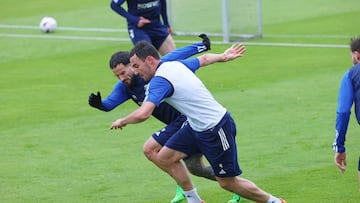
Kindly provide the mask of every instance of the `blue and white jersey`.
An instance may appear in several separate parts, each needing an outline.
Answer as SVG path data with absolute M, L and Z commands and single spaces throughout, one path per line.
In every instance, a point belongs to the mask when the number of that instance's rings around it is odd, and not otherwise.
M 144 101 L 148 101 L 153 103 L 158 106 L 164 101 L 168 103 L 186 116 L 187 116 L 189 124 L 193 130 L 200 132 L 210 129 L 217 125 L 223 117 L 227 111 L 223 106 L 216 101 L 201 81 L 191 70 L 195 70 L 200 67 L 198 59 L 193 59 L 189 64 L 186 60 L 182 62 L 178 61 L 168 62 L 161 63 L 156 72 L 155 75 L 149 83 Z
M 338 104 L 336 120 L 336 136 L 335 140 L 333 144 L 333 149 L 337 152 L 345 152 L 345 140 L 349 121 L 351 112 L 351 108 L 354 102 L 355 104 L 355 115 L 359 124 L 360 124 L 360 64 L 356 64 L 349 70 L 345 73 L 342 79 L 340 86 L 338 98 Z

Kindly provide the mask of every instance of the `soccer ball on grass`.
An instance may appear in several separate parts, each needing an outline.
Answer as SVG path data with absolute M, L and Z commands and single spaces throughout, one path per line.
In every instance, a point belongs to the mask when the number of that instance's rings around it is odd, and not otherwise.
M 52 17 L 43 17 L 39 25 L 40 29 L 45 33 L 50 33 L 55 31 L 57 27 L 57 23 L 55 19 Z

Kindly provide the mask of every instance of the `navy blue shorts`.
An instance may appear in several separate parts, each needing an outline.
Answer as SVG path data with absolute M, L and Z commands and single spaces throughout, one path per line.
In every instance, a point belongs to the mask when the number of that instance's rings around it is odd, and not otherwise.
M 358 170 L 360 173 L 360 156 L 359 159 L 358 166 Z
M 162 129 L 154 133 L 152 136 L 160 145 L 164 146 L 167 141 L 181 128 L 182 128 L 187 119 L 186 116 L 182 115 Z
M 236 135 L 236 127 L 234 122 L 229 113 L 226 113 L 217 126 L 209 130 L 201 132 L 194 131 L 189 125 L 186 125 L 174 134 L 165 145 L 170 148 L 184 153 L 190 156 L 194 154 L 200 153 L 204 154 L 214 171 L 216 177 L 234 177 L 240 175 L 242 172 L 239 166 L 237 158 Z
M 144 26 L 142 28 L 138 28 L 134 26 L 128 26 L 128 30 L 129 36 L 132 41 L 134 45 L 138 42 L 142 40 L 144 40 L 150 43 L 157 49 L 159 49 L 168 36 L 169 34 L 167 26 L 163 25 L 160 21 L 152 21 L 152 23 Z

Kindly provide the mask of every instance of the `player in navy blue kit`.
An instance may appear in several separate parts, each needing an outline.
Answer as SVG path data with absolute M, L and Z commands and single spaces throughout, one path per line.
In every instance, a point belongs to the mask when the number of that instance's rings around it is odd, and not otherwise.
M 120 15 L 127 19 L 127 23 L 129 36 L 132 41 L 134 45 L 139 41 L 144 40 L 152 44 L 159 51 L 162 56 L 174 50 L 175 48 L 175 44 L 171 35 L 171 28 L 168 21 L 166 4 L 166 0 L 126 0 L 128 10 L 126 11 L 122 6 L 125 0 L 112 0 L 110 5 L 113 10 Z
M 96 94 L 92 93 L 89 97 L 89 105 L 100 110 L 108 112 L 130 99 L 140 106 L 145 96 L 145 81 L 140 77 L 134 73 L 129 63 L 129 53 L 121 51 L 112 55 L 110 62 L 110 67 L 114 74 L 119 80 L 108 97 L 102 100 L 99 92 Z M 161 130 L 153 134 L 144 145 L 144 153 L 149 160 L 156 162 L 156 154 L 174 132 L 178 130 L 186 119 L 185 116 L 183 116 L 175 109 L 166 103 L 164 103 L 154 110 L 153 115 L 155 117 L 159 120 L 168 125 L 165 131 Z M 193 55 L 206 51 L 210 49 L 210 41 L 206 35 L 203 34 L 199 36 L 204 39 L 202 43 L 196 43 L 186 47 L 180 48 L 162 57 L 162 60 L 167 61 L 187 58 Z M 198 176 L 207 178 L 212 180 L 216 180 L 212 168 L 204 165 L 201 154 L 196 154 L 184 160 L 187 167 L 191 173 Z M 170 203 L 178 203 L 185 200 L 182 189 L 178 185 L 176 195 Z
M 187 115 L 187 124 L 176 132 L 165 144 L 158 154 L 158 158 L 160 163 L 159 167 L 173 177 L 176 181 L 184 190 L 188 203 L 200 203 L 204 202 L 200 197 L 193 185 L 189 175 L 185 167 L 181 164 L 180 160 L 193 154 L 200 153 L 204 154 L 214 171 L 217 180 L 221 187 L 229 191 L 234 192 L 246 198 L 257 202 L 268 203 L 284 203 L 285 201 L 271 195 L 262 190 L 252 182 L 246 179 L 238 177 L 242 172 L 238 164 L 236 144 L 235 138 L 236 134 L 236 126 L 227 109 L 217 102 L 201 81 L 197 78 L 193 72 L 200 67 L 208 65 L 216 62 L 223 62 L 233 60 L 242 56 L 246 49 L 242 44 L 234 45 L 221 54 L 205 54 L 197 58 L 179 61 L 165 62 L 161 61 L 156 49 L 151 44 L 144 42 L 139 42 L 130 53 L 130 61 L 133 67 L 144 80 L 149 82 L 146 92 L 146 96 L 141 106 L 136 110 L 125 117 L 112 122 L 111 129 L 122 129 L 128 124 L 140 123 L 149 118 L 154 109 L 164 101 L 168 103 L 184 115 Z
M 335 140 L 333 144 L 333 149 L 335 153 L 334 159 L 335 163 L 341 172 L 344 173 L 346 169 L 345 167 L 347 163 L 346 156 L 345 142 L 346 134 L 350 117 L 351 109 L 354 102 L 355 106 L 355 115 L 358 122 L 360 125 L 360 37 L 351 40 L 350 47 L 351 55 L 354 66 L 344 73 L 340 86 L 338 98 L 338 104 L 336 120 L 336 136 Z M 360 158 L 359 156 L 358 167 L 359 191 L 360 193 Z

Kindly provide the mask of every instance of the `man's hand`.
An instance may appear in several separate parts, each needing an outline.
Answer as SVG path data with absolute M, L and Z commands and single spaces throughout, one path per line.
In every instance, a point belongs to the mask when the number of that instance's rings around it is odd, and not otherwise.
M 171 27 L 167 27 L 169 28 L 167 29 L 170 35 L 174 34 L 173 33 L 172 28 Z
M 246 50 L 245 46 L 243 44 L 239 43 L 240 44 L 235 44 L 231 46 L 231 47 L 224 51 L 223 56 L 224 54 L 224 60 L 222 61 L 229 61 L 239 57 L 242 57 Z
M 334 158 L 334 160 L 336 165 L 342 173 L 344 173 L 346 169 L 345 166 L 347 165 L 346 158 L 346 153 L 344 152 L 340 153 L 336 152 Z
M 206 51 L 211 50 L 211 44 L 210 40 L 207 35 L 203 33 L 204 34 L 199 34 L 201 35 L 197 36 L 203 39 L 202 43 L 206 46 L 206 49 L 207 47 Z
M 126 126 L 125 119 L 121 118 L 122 119 L 119 119 L 112 123 L 111 127 L 109 128 L 112 130 L 117 129 L 122 129 L 120 130 L 124 129 L 122 128 Z
M 99 90 L 97 93 L 97 95 L 96 95 L 93 93 L 90 94 L 88 101 L 90 106 L 97 108 L 100 108 L 102 104 L 102 101 L 101 96 Z
M 151 21 L 150 20 L 145 18 L 145 17 L 140 16 L 139 19 L 137 26 L 139 28 L 141 28 L 147 24 L 151 23 Z

